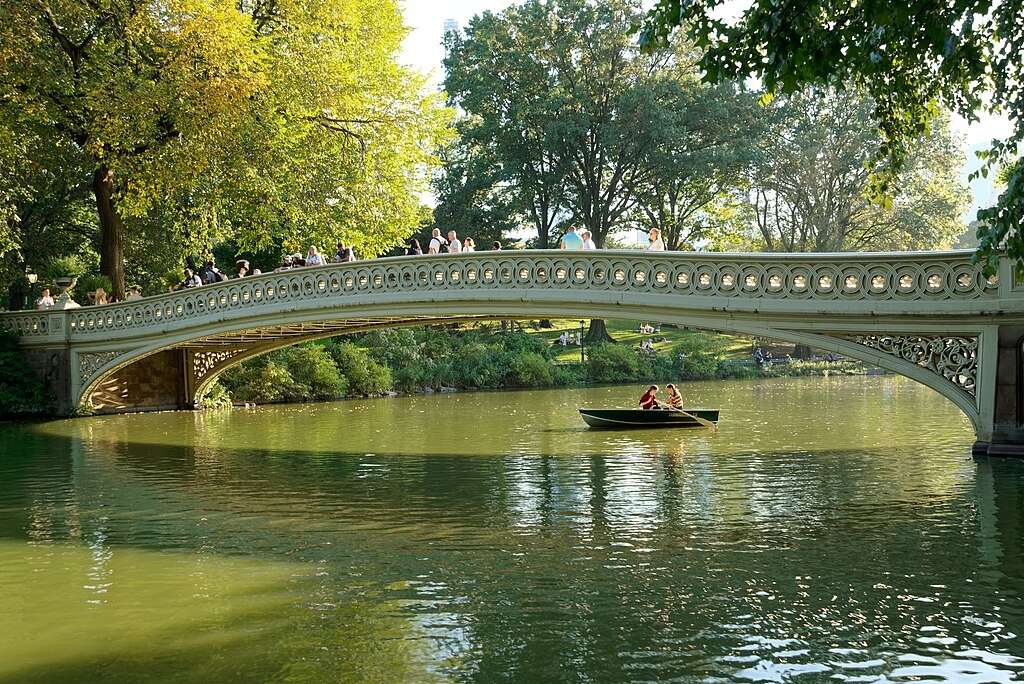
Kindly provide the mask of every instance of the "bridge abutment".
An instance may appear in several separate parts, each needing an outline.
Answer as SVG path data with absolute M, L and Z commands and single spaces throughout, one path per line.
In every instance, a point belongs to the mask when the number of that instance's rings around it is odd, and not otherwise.
M 998 334 L 998 349 L 995 381 L 992 387 L 993 397 L 993 414 L 990 441 L 977 441 L 972 451 L 977 455 L 1014 456 L 1024 456 L 1024 362 L 1024 325 L 999 325 Z
M 96 411 L 102 412 L 169 410 L 194 408 L 194 389 L 187 380 L 191 377 L 187 349 L 169 349 L 152 354 L 120 368 L 105 376 L 96 386 L 88 400 Z

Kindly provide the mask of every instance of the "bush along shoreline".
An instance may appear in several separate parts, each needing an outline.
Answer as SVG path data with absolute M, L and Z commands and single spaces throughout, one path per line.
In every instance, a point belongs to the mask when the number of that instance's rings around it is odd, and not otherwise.
M 853 360 L 808 361 L 786 358 L 759 367 L 751 360 L 728 358 L 728 346 L 722 336 L 705 333 L 690 334 L 669 348 L 650 353 L 625 344 L 609 343 L 584 346 L 586 362 L 557 360 L 564 349 L 535 334 L 497 330 L 493 325 L 469 329 L 427 328 L 396 328 L 311 342 L 273 351 L 226 370 L 206 393 L 204 407 L 313 401 L 454 390 L 547 388 L 591 384 L 706 381 L 766 377 L 849 375 L 867 375 L 869 367 Z

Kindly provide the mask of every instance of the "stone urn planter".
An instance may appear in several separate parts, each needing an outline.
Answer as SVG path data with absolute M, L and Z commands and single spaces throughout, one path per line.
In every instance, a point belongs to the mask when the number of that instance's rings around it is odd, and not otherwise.
M 78 308 L 80 305 L 75 302 L 71 297 L 68 292 L 77 282 L 77 276 L 63 276 L 54 278 L 55 285 L 62 291 L 52 309 L 61 309 Z

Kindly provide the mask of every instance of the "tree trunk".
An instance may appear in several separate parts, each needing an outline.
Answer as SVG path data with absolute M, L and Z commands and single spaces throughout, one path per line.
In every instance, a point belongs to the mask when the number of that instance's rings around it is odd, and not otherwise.
M 114 205 L 114 171 L 101 164 L 94 172 L 93 186 L 101 228 L 100 261 L 100 273 L 110 278 L 112 285 L 112 295 L 122 301 L 125 296 L 124 263 L 124 229 L 123 222 Z
M 614 337 L 613 339 L 607 331 L 604 319 L 591 319 L 590 326 L 585 339 L 587 343 L 600 343 L 615 342 Z

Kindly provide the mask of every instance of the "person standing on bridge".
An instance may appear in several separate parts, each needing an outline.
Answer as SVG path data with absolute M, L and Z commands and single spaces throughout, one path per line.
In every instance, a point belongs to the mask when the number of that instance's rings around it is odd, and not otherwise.
M 596 245 L 592 238 L 592 234 L 589 230 L 585 230 L 581 233 L 581 237 L 583 241 L 583 245 L 582 249 L 587 250 L 597 250 Z
M 54 306 L 54 300 L 51 295 L 49 288 L 44 288 L 40 296 L 36 302 L 36 310 L 46 310 Z
M 583 249 L 583 241 L 581 237 L 577 235 L 575 226 L 571 225 L 566 229 L 566 232 L 560 240 L 560 249 L 579 250 Z
M 428 254 L 434 254 L 445 253 L 449 251 L 447 240 L 441 236 L 441 232 L 439 228 L 434 228 L 431 235 L 431 239 L 428 245 Z
M 648 251 L 665 251 L 665 245 L 661 237 L 661 231 L 657 228 L 651 228 L 649 235 L 649 242 Z
M 316 266 L 325 265 L 326 261 L 322 254 L 318 250 L 317 246 L 310 246 L 310 247 L 305 260 L 307 266 Z
M 456 231 L 450 230 L 447 236 L 449 247 L 450 253 L 457 253 L 462 251 L 462 246 L 457 237 Z
M 184 268 L 184 274 L 185 278 L 173 289 L 180 290 L 202 286 L 202 280 L 189 268 Z
M 356 260 L 352 249 L 340 241 L 337 245 L 336 253 L 331 260 L 332 263 L 338 263 L 353 262 Z

